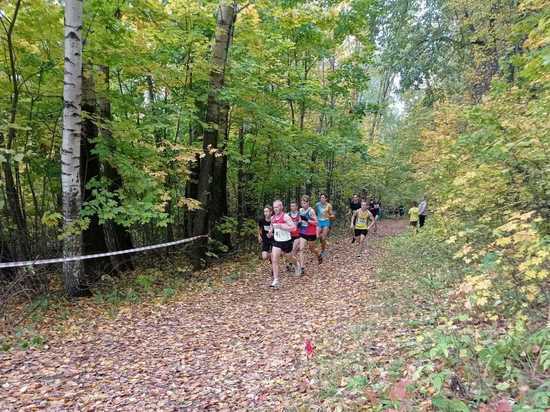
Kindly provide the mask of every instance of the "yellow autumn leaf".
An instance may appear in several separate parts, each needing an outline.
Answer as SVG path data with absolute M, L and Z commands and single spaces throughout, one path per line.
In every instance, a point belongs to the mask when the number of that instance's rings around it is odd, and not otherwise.
M 512 238 L 510 237 L 501 237 L 503 238 L 498 238 L 495 242 L 496 245 L 499 246 L 506 246 L 512 243 Z

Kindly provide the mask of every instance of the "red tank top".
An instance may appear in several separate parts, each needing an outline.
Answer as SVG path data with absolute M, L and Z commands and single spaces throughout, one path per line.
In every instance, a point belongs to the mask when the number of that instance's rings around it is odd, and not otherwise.
M 316 235 L 317 225 L 317 221 L 313 222 L 310 220 L 311 212 L 309 212 L 313 209 L 311 207 L 306 210 L 301 209 L 300 212 L 301 217 L 301 221 L 300 230 L 301 234 L 309 236 Z
M 298 238 L 300 236 L 299 229 L 299 224 L 301 220 L 299 212 L 297 210 L 296 215 L 297 216 L 293 216 L 292 212 L 290 213 L 289 214 L 289 215 L 296 226 L 294 230 L 291 232 L 291 236 L 294 238 Z

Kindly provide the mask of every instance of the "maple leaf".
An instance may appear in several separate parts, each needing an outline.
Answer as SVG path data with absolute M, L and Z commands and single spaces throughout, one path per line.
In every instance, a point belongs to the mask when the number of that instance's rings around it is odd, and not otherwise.
M 311 340 L 306 338 L 305 341 L 305 347 L 306 355 L 309 359 L 310 358 L 314 356 L 314 347 L 311 341 Z

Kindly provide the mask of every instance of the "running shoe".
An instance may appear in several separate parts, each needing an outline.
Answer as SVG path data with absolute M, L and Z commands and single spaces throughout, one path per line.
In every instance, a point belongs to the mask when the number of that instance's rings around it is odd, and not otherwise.
M 322 264 L 323 262 L 323 258 L 322 254 L 319 254 L 318 257 L 318 264 Z
M 281 286 L 280 285 L 278 281 L 273 281 L 271 285 L 269 286 L 272 288 L 277 289 Z

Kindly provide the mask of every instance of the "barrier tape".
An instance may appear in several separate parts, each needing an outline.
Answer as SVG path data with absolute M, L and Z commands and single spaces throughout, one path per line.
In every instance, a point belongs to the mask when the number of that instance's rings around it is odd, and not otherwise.
M 0 269 L 7 268 L 42 265 L 75 261 L 91 259 L 133 253 L 167 247 L 191 242 L 203 238 L 208 237 L 208 235 L 200 235 L 193 237 L 179 240 L 160 244 L 153 245 L 118 251 L 101 253 L 79 256 L 73 256 L 65 258 L 58 258 L 46 259 L 31 261 L 7 262 L 0 263 Z

